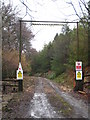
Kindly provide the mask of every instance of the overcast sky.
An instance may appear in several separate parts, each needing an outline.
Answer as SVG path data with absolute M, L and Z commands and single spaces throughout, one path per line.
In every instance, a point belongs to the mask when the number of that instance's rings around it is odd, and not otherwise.
M 14 6 L 18 5 L 18 9 L 21 10 L 21 14 L 20 15 L 25 18 L 22 19 L 29 20 L 35 20 L 52 21 L 77 21 L 78 19 L 79 18 L 75 15 L 75 11 L 74 11 L 72 6 L 66 2 L 70 2 L 72 0 L 21 0 L 22 1 L 24 1 L 26 5 L 31 9 L 29 10 L 28 11 L 29 14 L 26 15 L 26 10 L 25 6 L 20 3 L 20 1 L 20 0 L 8 0 L 9 1 L 10 1 L 13 6 Z M 42 50 L 42 49 L 44 45 L 44 44 L 48 44 L 49 42 L 53 40 L 56 34 L 56 33 L 60 33 L 61 31 L 62 26 L 31 26 L 31 31 L 32 29 L 33 34 L 35 34 L 34 40 L 32 41 L 32 45 L 37 51 Z M 78 0 L 73 0 L 72 1 L 74 5 L 79 14 L 81 14 L 81 12 L 78 4 Z M 73 24 L 71 27 L 72 29 L 72 26 L 75 26 L 75 24 Z M 86 2 L 89 0 L 85 0 Z

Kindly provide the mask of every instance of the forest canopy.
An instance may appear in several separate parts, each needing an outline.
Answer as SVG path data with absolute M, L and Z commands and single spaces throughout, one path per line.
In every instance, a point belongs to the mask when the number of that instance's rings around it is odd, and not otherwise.
M 62 33 L 58 34 L 56 34 L 55 38 L 54 36 L 54 40 L 47 45 L 45 45 L 43 50 L 38 53 L 34 56 L 33 55 L 31 63 L 32 73 L 45 73 L 49 71 L 53 71 L 55 74 L 57 76 L 64 72 L 68 69 L 73 69 L 74 71 L 74 67 L 76 60 L 77 62 L 77 28 L 74 27 L 73 30 L 70 29 L 68 24 L 65 24 L 62 28 Z M 87 32 L 88 28 L 87 29 L 87 25 L 86 23 L 86 28 L 85 30 L 83 26 L 80 22 L 79 25 L 79 29 L 78 27 L 79 35 L 79 60 L 83 62 L 83 65 L 84 67 L 88 65 L 88 36 Z
M 75 27 L 72 29 L 71 30 L 68 24 L 64 24 L 62 28 L 62 32 L 60 34 L 56 34 L 53 41 L 48 43 L 50 44 L 45 45 L 42 51 L 38 52 L 34 49 L 33 49 L 31 45 L 31 41 L 34 37 L 34 36 L 31 30 L 24 21 L 22 23 L 22 64 L 24 71 L 24 73 L 30 73 L 32 74 L 41 73 L 43 74 L 51 71 L 52 72 L 53 72 L 55 76 L 57 76 L 61 74 L 67 70 L 68 69 L 74 69 L 75 62 L 77 61 L 77 27 Z M 10 4 L 6 5 L 3 2 L 2 7 L 2 58 L 3 60 L 2 64 L 2 68 L 3 78 L 8 77 L 16 77 L 16 71 L 18 67 L 19 59 L 19 49 L 20 31 L 20 25 L 19 20 L 22 19 L 18 17 L 18 10 L 16 13 L 16 8 L 13 8 Z M 89 19 L 90 9 L 90 3 L 89 1 L 87 10 L 88 14 L 83 14 L 85 15 L 81 18 L 80 19 L 78 26 L 79 40 L 79 50 L 78 52 L 79 56 L 79 60 L 83 62 L 83 66 L 86 67 L 88 64 L 88 56 L 90 48 L 88 47 L 89 39 L 89 35 L 90 27 L 87 21 Z

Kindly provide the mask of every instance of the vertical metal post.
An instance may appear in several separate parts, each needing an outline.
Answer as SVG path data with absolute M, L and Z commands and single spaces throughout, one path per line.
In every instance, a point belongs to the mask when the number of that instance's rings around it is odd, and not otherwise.
M 88 26 L 88 66 L 90 66 L 90 13 L 89 13 Z M 89 72 L 90 72 L 90 71 L 89 70 Z
M 21 19 L 20 21 L 20 34 L 19 47 L 19 63 L 21 63 L 21 59 L 22 47 L 22 43 L 21 38 L 22 40 L 21 35 L 22 30 L 21 26 L 22 28 L 21 23 Z M 23 91 L 23 80 L 19 80 L 18 85 L 18 91 Z
M 88 3 L 88 66 L 90 66 L 90 0 Z M 89 71 L 90 73 L 90 68 Z
M 76 46 L 77 50 L 77 61 L 79 61 L 79 42 L 78 29 L 78 21 L 77 24 L 77 48 Z M 76 80 L 76 76 L 75 78 L 75 83 L 76 81 L 74 88 L 75 91 L 78 91 L 79 87 L 79 81 Z M 75 77 L 76 75 L 76 70 L 75 72 Z
M 19 83 L 18 86 L 18 91 L 21 92 L 23 91 L 23 80 L 19 80 L 18 83 Z
M 78 21 L 77 23 L 77 61 L 79 61 L 79 40 L 78 27 Z
M 21 51 L 22 53 L 21 46 L 21 19 L 20 22 L 20 35 L 19 48 L 19 61 L 21 64 Z
M 88 75 L 90 72 L 90 67 L 89 69 L 90 65 L 90 0 L 88 3 L 88 66 L 89 70 L 88 68 Z M 88 109 L 88 117 L 90 120 L 90 113 L 89 115 L 90 111 L 90 100 L 89 98 L 88 100 L 88 106 L 89 104 Z M 90 76 L 88 76 L 88 83 L 90 80 Z M 89 97 L 89 96 L 88 94 L 88 99 Z M 88 90 L 88 92 L 89 92 L 89 91 Z
M 76 80 L 76 79 L 75 77 L 76 85 L 74 88 L 75 91 L 80 91 L 78 90 L 83 91 L 83 83 L 84 79 L 80 80 Z M 77 61 L 79 61 L 79 35 L 78 30 L 79 32 L 78 27 L 78 21 L 77 23 Z

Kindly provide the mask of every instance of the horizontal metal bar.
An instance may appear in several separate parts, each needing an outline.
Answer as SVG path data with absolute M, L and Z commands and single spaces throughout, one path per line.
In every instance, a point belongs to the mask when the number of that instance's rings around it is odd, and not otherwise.
M 47 24 L 41 23 L 43 24 L 39 23 L 33 23 L 30 25 L 44 25 L 49 26 L 47 25 L 52 26 L 63 26 L 63 24 L 57 24 L 53 23 L 51 24 Z
M 74 22 L 70 21 L 44 21 L 32 20 L 20 20 L 18 21 L 25 22 L 32 22 L 45 23 L 77 23 L 79 21 Z

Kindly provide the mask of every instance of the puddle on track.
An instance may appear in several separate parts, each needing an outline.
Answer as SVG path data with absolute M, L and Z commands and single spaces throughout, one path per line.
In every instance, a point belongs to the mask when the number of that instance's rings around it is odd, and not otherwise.
M 62 116 L 59 116 L 56 112 L 55 110 L 54 112 L 54 109 L 50 104 L 48 101 L 47 97 L 45 93 L 43 93 L 43 84 L 41 78 L 39 78 L 38 83 L 37 83 L 35 92 L 32 101 L 31 99 L 30 108 L 25 118 L 62 118 Z
M 35 93 L 32 101 L 31 102 L 31 109 L 29 113 L 29 117 L 38 118 L 54 118 L 58 117 L 56 113 L 48 102 L 46 95 L 47 94 L 41 93 Z

